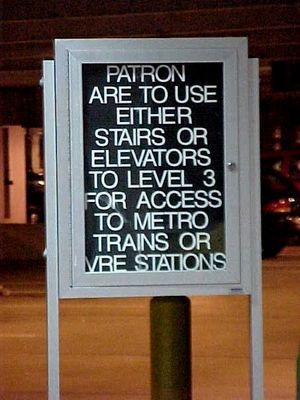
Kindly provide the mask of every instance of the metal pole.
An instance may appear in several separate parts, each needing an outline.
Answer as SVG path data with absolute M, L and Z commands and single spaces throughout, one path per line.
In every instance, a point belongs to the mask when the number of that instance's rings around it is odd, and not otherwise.
M 251 400 L 262 400 L 264 396 L 263 367 L 263 328 L 262 305 L 262 282 L 261 247 L 256 239 L 251 245 L 253 266 L 252 271 L 252 288 L 250 298 L 250 335 L 251 363 L 250 367 L 251 375 Z M 260 180 L 259 173 L 257 166 L 260 162 L 260 157 L 259 150 L 260 146 L 259 135 L 259 103 L 258 98 L 259 92 L 258 59 L 250 59 L 248 62 L 249 86 L 249 99 L 250 133 L 251 131 L 250 139 L 252 142 L 251 148 L 256 150 L 251 153 L 250 164 L 251 169 L 257 174 L 254 178 L 256 185 L 251 192 L 250 202 L 252 209 L 252 238 L 261 238 L 260 217 L 261 213 L 260 206 L 260 188 L 259 184 Z
M 60 400 L 59 364 L 59 312 L 58 277 L 58 257 L 57 252 L 58 248 L 57 225 L 57 211 L 56 152 L 55 98 L 54 75 L 54 61 L 44 61 L 43 66 L 43 81 L 44 93 L 43 97 L 44 103 L 44 137 L 45 145 L 46 177 L 46 215 L 47 259 L 47 319 L 48 363 L 48 400 Z
M 190 322 L 190 300 L 185 297 L 157 297 L 152 299 L 150 307 L 151 329 L 151 400 L 191 400 L 191 355 Z

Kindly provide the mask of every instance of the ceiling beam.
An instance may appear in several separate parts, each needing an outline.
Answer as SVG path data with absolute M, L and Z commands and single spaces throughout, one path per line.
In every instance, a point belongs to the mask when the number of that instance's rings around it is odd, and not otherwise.
M 263 5 L 243 7 L 210 9 L 167 12 L 161 12 L 115 15 L 78 17 L 34 20 L 8 21 L 2 22 L 2 42 L 17 42 L 47 40 L 52 40 L 56 38 L 80 38 L 140 36 L 155 36 L 160 37 L 169 36 L 177 32 L 195 31 L 202 32 L 231 32 L 235 30 L 241 30 L 258 29 L 262 27 L 269 28 L 289 26 L 299 26 L 300 16 L 300 3 L 292 5 Z
M 84 17 L 94 15 L 102 16 L 106 15 L 127 14 L 129 9 L 131 13 L 147 13 L 155 11 L 158 12 L 165 12 L 196 9 L 205 9 L 212 10 L 217 8 L 240 7 L 247 7 L 257 5 L 282 5 L 283 0 L 187 0 L 154 0 L 150 1 L 140 0 L 120 0 L 116 1 L 108 0 L 95 1 L 87 0 L 49 0 L 46 2 L 43 0 L 30 0 L 30 8 L 27 1 L 13 0 L 2 0 L 8 4 L 3 6 L 2 15 L 2 20 L 40 19 L 70 16 L 77 17 L 75 16 Z M 284 4 L 295 4 L 297 0 L 285 0 Z
M 183 31 L 174 30 L 171 36 L 181 36 L 190 37 L 194 36 L 199 37 L 208 37 L 213 35 L 217 37 L 236 36 L 234 37 L 244 36 L 248 36 L 249 45 L 250 47 L 258 45 L 279 45 L 288 44 L 292 42 L 300 44 L 300 24 L 297 26 L 289 26 L 277 28 L 263 27 L 252 29 L 247 28 L 240 30 L 229 30 L 225 31 L 219 30 L 216 32 L 205 31 L 202 29 L 192 30 L 188 27 Z M 0 42 L 0 60 L 4 60 L 28 58 L 34 58 L 46 59 L 53 58 L 53 43 L 52 39 L 47 41 L 9 42 Z

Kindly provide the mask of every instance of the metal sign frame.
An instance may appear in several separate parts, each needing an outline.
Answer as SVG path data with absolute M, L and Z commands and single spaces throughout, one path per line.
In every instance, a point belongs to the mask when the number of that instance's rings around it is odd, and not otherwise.
M 246 90 L 242 97 L 243 118 L 239 121 L 240 127 L 248 135 L 239 133 L 239 160 L 246 160 L 246 164 L 239 171 L 239 182 L 246 186 L 245 190 L 240 191 L 240 202 L 246 204 L 246 210 L 243 214 L 243 222 L 240 216 L 243 210 L 237 215 L 241 238 L 240 243 L 241 249 L 240 262 L 246 267 L 242 269 L 243 280 L 236 284 L 204 285 L 179 284 L 141 286 L 137 285 L 120 287 L 116 286 L 96 287 L 72 288 L 72 281 L 65 278 L 66 274 L 62 275 L 60 269 L 64 267 L 66 260 L 62 247 L 66 248 L 71 245 L 71 237 L 69 233 L 65 236 L 61 234 L 61 212 L 70 206 L 69 200 L 64 199 L 61 207 L 61 191 L 70 187 L 70 181 L 65 181 L 65 189 L 61 180 L 59 168 L 66 155 L 62 150 L 61 141 L 65 139 L 58 135 L 57 114 L 59 107 L 60 89 L 54 84 L 58 73 L 54 61 L 45 61 L 43 65 L 44 105 L 44 121 L 46 174 L 47 268 L 48 342 L 48 398 L 52 400 L 59 400 L 60 396 L 59 367 L 59 298 L 74 297 L 87 297 L 167 295 L 245 294 L 249 295 L 251 354 L 251 400 L 263 400 L 263 365 L 262 320 L 261 267 L 260 227 L 259 143 L 258 74 L 258 60 L 247 60 L 247 65 L 242 65 L 248 73 L 242 77 L 247 80 L 242 82 L 239 91 Z M 229 48 L 236 39 L 205 39 L 204 42 L 211 47 L 219 49 L 230 43 Z M 194 48 L 197 43 L 204 43 L 199 39 L 182 39 L 181 43 Z M 70 230 L 70 214 L 66 229 Z M 245 39 L 241 40 L 245 47 Z M 68 263 L 72 260 L 67 258 Z
M 247 76 L 247 40 L 242 38 L 229 39 L 181 39 L 61 40 L 56 40 L 56 89 L 59 94 L 56 99 L 57 121 L 57 135 L 59 142 L 57 149 L 58 200 L 59 270 L 59 283 L 60 297 L 64 298 L 156 295 L 205 294 L 227 294 L 236 289 L 248 295 L 251 291 L 251 268 L 252 262 L 249 246 L 242 245 L 251 241 L 250 191 Z M 82 76 L 82 65 L 86 63 L 117 63 L 128 64 L 133 63 L 218 62 L 223 63 L 224 129 L 225 221 L 226 260 L 227 266 L 226 270 L 213 273 L 209 271 L 159 272 L 110 273 L 90 274 L 85 273 L 84 200 L 83 149 Z

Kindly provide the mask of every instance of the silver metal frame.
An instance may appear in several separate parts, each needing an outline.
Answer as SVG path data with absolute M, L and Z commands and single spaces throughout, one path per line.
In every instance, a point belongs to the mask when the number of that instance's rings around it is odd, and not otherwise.
M 250 242 L 250 191 L 248 130 L 247 77 L 247 40 L 242 38 L 228 39 L 164 39 L 56 40 L 56 87 L 60 95 L 57 99 L 57 125 L 59 141 L 58 152 L 59 244 L 59 257 L 60 261 L 59 274 L 60 297 L 93 297 L 190 294 L 214 294 L 231 293 L 233 288 L 245 293 L 251 293 L 251 255 L 248 247 L 241 244 Z M 83 63 L 106 63 L 119 62 L 123 63 L 188 62 L 212 62 L 223 62 L 224 68 L 224 134 L 225 146 L 224 150 L 225 192 L 225 233 L 228 270 L 215 273 L 208 271 L 186 272 L 150 272 L 88 274 L 84 273 L 85 257 L 84 218 L 83 151 L 82 94 L 82 76 L 81 68 Z M 237 171 L 232 171 L 225 166 L 231 162 L 237 165 Z M 240 221 L 243 214 L 243 225 Z

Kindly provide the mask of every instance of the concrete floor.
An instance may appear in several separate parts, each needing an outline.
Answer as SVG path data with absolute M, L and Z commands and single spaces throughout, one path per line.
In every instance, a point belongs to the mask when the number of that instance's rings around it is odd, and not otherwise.
M 60 302 L 61 400 L 150 400 L 149 298 L 133 299 L 64 300 Z M 45 269 L 42 263 L 33 261 L 26 264 L 22 263 L 7 266 L 1 265 L 1 283 L 10 292 L 9 296 L 0 296 L 0 400 L 42 400 L 47 398 Z M 193 400 L 245 400 L 250 398 L 249 381 L 249 329 L 248 298 L 244 296 L 220 296 L 216 297 L 192 297 L 192 348 Z M 263 269 L 265 400 L 292 400 L 296 398 L 296 361 L 300 339 L 300 247 L 288 247 L 276 258 L 265 261 Z

